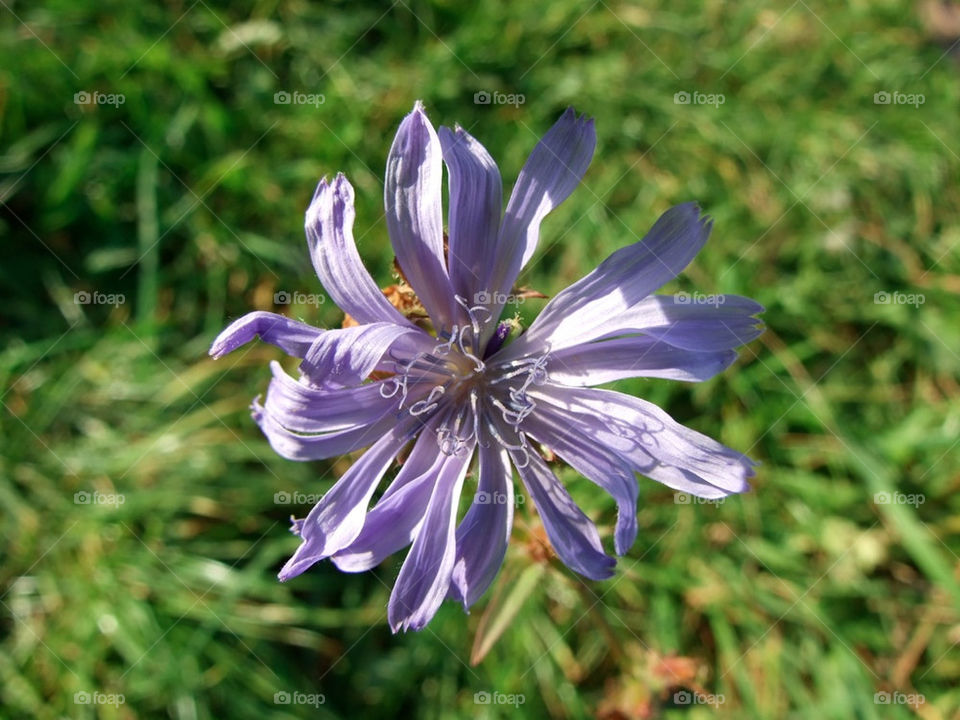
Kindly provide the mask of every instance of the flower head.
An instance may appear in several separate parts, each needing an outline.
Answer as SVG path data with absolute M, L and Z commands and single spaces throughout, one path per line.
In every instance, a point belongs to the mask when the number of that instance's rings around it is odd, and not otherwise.
M 324 330 L 269 312 L 253 312 L 232 323 L 215 341 L 209 353 L 218 358 L 257 336 L 301 360 L 296 380 L 275 363 L 265 402 L 253 401 L 253 416 L 278 454 L 293 460 L 316 460 L 368 448 L 304 519 L 293 523 L 302 543 L 279 574 L 286 581 L 327 557 L 347 573 L 367 570 L 411 544 L 390 598 L 388 616 L 392 629 L 423 629 L 446 597 L 470 607 L 489 588 L 503 561 L 512 527 L 514 468 L 541 518 L 551 545 L 561 560 L 577 573 L 597 581 L 612 576 L 615 559 L 605 552 L 595 525 L 579 508 L 536 448 L 543 445 L 614 498 L 618 507 L 613 549 L 623 555 L 636 539 L 637 473 L 699 497 L 717 498 L 747 490 L 753 463 L 745 456 L 683 426 L 648 401 L 593 386 L 628 377 L 656 377 L 695 382 L 708 379 L 734 362 L 737 348 L 763 332 L 755 316 L 763 307 L 746 298 L 722 294 L 706 304 L 652 293 L 681 272 L 706 242 L 711 225 L 694 204 L 679 205 L 664 213 L 642 240 L 616 251 L 590 273 L 551 299 L 527 331 L 510 341 L 511 324 L 499 321 L 516 279 L 535 251 L 542 219 L 577 188 L 595 148 L 594 122 L 568 109 L 532 151 L 502 212 L 500 172 L 485 148 L 463 129 L 433 128 L 419 102 L 401 124 L 386 163 L 385 202 L 388 231 L 401 270 L 429 318 L 429 323 L 397 310 L 364 269 L 353 240 L 353 189 L 344 176 L 321 181 L 306 214 L 306 233 L 313 265 L 329 295 L 356 323 L 343 329 Z M 457 509 L 473 458 L 477 465 L 474 501 L 458 523 Z M 372 509 L 371 499 L 397 457 L 410 444 L 409 453 Z M 444 234 L 440 184 L 445 163 L 449 182 L 448 239 Z

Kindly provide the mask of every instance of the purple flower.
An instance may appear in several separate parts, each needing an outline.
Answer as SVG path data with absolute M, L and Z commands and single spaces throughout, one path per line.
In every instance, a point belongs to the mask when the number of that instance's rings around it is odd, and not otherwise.
M 370 446 L 294 530 L 303 542 L 278 575 L 286 581 L 327 557 L 346 573 L 367 570 L 412 543 L 389 600 L 390 628 L 422 630 L 446 597 L 469 607 L 489 588 L 503 561 L 512 526 L 514 468 L 541 518 L 556 555 L 575 572 L 597 581 L 612 576 L 615 560 L 604 551 L 596 526 L 580 509 L 535 447 L 540 443 L 615 498 L 618 508 L 613 549 L 623 555 L 636 539 L 637 472 L 684 493 L 712 499 L 747 490 L 754 463 L 745 456 L 683 426 L 650 402 L 593 386 L 632 376 L 702 382 L 729 366 L 737 356 L 734 349 L 761 334 L 758 303 L 739 296 L 651 295 L 685 268 L 705 243 L 712 224 L 690 203 L 666 211 L 642 240 L 616 251 L 590 273 L 553 298 L 525 333 L 507 343 L 511 325 L 499 321 L 518 275 L 536 250 L 541 220 L 577 188 L 591 160 L 596 142 L 593 122 L 568 109 L 531 152 L 503 213 L 499 169 L 482 145 L 461 128 L 434 130 L 419 102 L 401 124 L 387 160 L 385 194 L 387 227 L 400 267 L 429 317 L 430 324 L 397 311 L 364 268 L 353 240 L 353 189 L 343 175 L 321 181 L 306 214 L 306 233 L 313 264 L 330 297 L 359 324 L 327 331 L 269 312 L 252 312 L 231 324 L 214 342 L 209 353 L 218 358 L 257 336 L 302 360 L 296 380 L 275 364 L 265 402 L 253 401 L 253 416 L 278 454 L 297 461 L 328 458 Z M 458 523 L 457 510 L 472 458 L 478 458 L 473 504 Z M 409 454 L 372 509 L 373 495 L 398 455 L 410 444 Z M 450 201 L 446 247 L 441 204 L 442 163 L 447 167 Z

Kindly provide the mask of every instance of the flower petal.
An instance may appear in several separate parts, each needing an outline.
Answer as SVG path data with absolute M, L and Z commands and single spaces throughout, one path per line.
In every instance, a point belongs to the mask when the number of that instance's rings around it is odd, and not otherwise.
M 522 481 L 542 520 L 551 544 L 563 563 L 580 574 L 595 580 L 603 580 L 612 576 L 616 560 L 604 553 L 596 526 L 579 508 L 551 470 L 536 452 L 527 452 L 525 456 L 511 449 L 510 453 Z
M 662 215 L 642 240 L 614 252 L 593 271 L 555 296 L 544 308 L 525 335 L 507 349 L 513 356 L 529 347 L 547 343 L 555 350 L 601 337 L 620 327 L 633 327 L 623 316 L 644 299 L 683 270 L 704 245 L 710 230 L 710 220 L 701 217 L 696 204 L 688 203 L 672 208 Z
M 300 527 L 301 545 L 279 573 L 280 580 L 284 581 L 302 573 L 312 565 L 349 545 L 354 541 L 362 529 L 368 504 L 378 484 L 399 451 L 407 441 L 417 423 L 406 422 L 395 424 L 355 462 L 314 507 Z
M 384 381 L 365 384 L 360 386 L 338 389 L 320 389 L 300 382 L 287 375 L 278 362 L 272 362 L 271 367 L 274 377 L 269 386 L 264 404 L 265 410 L 283 427 L 296 433 L 320 433 L 331 432 L 368 425 L 382 417 L 386 411 L 397 404 L 397 399 L 383 397 L 382 390 L 385 386 Z
M 305 230 L 313 265 L 322 284 L 337 305 L 361 324 L 384 321 L 402 325 L 410 324 L 386 298 L 364 266 L 357 250 L 352 233 L 354 221 L 354 190 L 343 174 L 338 174 L 331 184 L 325 178 L 320 181 L 305 217 Z
M 735 295 L 716 295 L 711 304 L 690 304 L 681 296 L 650 296 L 608 326 L 619 325 L 619 329 L 612 329 L 610 333 L 621 333 L 626 329 L 630 332 L 638 331 L 674 346 L 689 350 L 712 352 L 732 349 L 748 343 L 763 333 L 764 325 L 754 315 L 763 311 L 763 307 L 751 299 Z
M 675 489 L 702 497 L 715 498 L 748 490 L 755 463 L 744 455 L 676 422 L 664 411 L 652 403 L 614 391 L 567 387 L 547 384 L 528 389 L 528 394 L 537 404 L 537 413 L 546 420 L 571 425 L 578 432 L 621 456 L 635 471 Z
M 466 611 L 487 591 L 503 564 L 512 528 L 514 505 L 512 470 L 507 452 L 492 442 L 485 448 L 481 443 L 479 451 L 479 476 L 477 493 L 472 504 L 457 529 L 456 538 L 456 558 L 447 596 L 462 603 Z
M 657 338 L 639 335 L 576 345 L 550 353 L 547 368 L 551 380 L 562 384 L 580 386 L 592 386 L 632 377 L 651 377 L 693 382 L 705 381 L 730 366 L 738 356 L 734 350 L 707 352 L 699 352 L 681 349 Z
M 432 618 L 447 594 L 456 555 L 455 534 L 457 509 L 463 481 L 473 453 L 471 446 L 468 453 L 451 457 L 450 463 L 445 463 L 443 473 L 437 480 L 422 524 L 398 576 L 388 604 L 388 621 L 393 631 L 422 629 Z
M 583 116 L 577 117 L 573 108 L 568 108 L 534 148 L 518 177 L 506 209 L 497 242 L 496 262 L 491 264 L 485 289 L 496 297 L 510 293 L 519 272 L 533 254 L 538 244 L 540 225 L 544 217 L 563 202 L 580 183 L 591 161 L 596 144 L 594 121 Z M 495 301 L 494 305 L 498 310 L 504 303 Z
M 272 312 L 258 311 L 246 314 L 232 323 L 218 335 L 212 344 L 209 353 L 213 358 L 219 358 L 229 353 L 258 336 L 264 341 L 283 349 L 290 356 L 301 358 L 305 356 L 312 343 L 323 331 L 317 328 Z
M 637 512 L 638 484 L 631 468 L 620 458 L 599 445 L 570 425 L 554 423 L 545 418 L 538 417 L 535 413 L 524 421 L 524 430 L 558 455 L 579 473 L 609 493 L 617 503 L 618 513 L 615 535 L 615 548 L 618 555 L 623 555 L 634 543 L 638 531 Z
M 419 100 L 401 124 L 390 151 L 387 162 L 385 188 L 385 203 L 387 226 L 397 259 L 407 279 L 433 320 L 438 330 L 451 325 L 455 307 L 443 247 L 443 227 L 441 201 L 442 183 L 442 165 L 440 144 Z
M 411 325 L 398 325 L 391 323 L 373 323 L 322 332 L 308 350 L 300 367 L 301 372 L 314 385 L 328 387 L 355 385 L 367 378 L 387 352 L 395 345 L 400 344 L 408 353 L 412 348 L 429 349 L 436 343 L 429 339 L 425 332 Z
M 496 243 L 502 209 L 502 186 L 500 174 L 496 164 L 483 146 L 459 126 L 454 131 L 440 126 L 438 133 L 444 160 L 448 170 L 449 197 L 448 244 L 448 264 L 451 284 L 455 292 L 467 300 L 471 305 L 482 304 L 476 296 L 485 289 L 483 283 L 489 268 L 496 260 Z
M 332 560 L 340 570 L 347 572 L 361 572 L 375 567 L 386 558 L 410 544 L 423 520 L 435 485 L 448 474 L 451 457 L 438 452 L 436 437 L 428 426 L 419 436 L 410 455 L 404 462 L 397 476 L 377 503 L 367 514 L 362 531 L 350 545 L 333 556 Z

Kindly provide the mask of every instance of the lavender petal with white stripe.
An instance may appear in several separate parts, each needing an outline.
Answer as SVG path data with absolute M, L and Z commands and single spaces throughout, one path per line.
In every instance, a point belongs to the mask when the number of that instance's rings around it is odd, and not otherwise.
M 360 572 L 411 546 L 390 598 L 388 616 L 392 630 L 424 628 L 447 597 L 469 608 L 491 585 L 504 559 L 514 516 L 514 468 L 541 518 L 553 548 L 564 564 L 585 577 L 599 581 L 612 575 L 616 560 L 603 549 L 600 534 L 534 447 L 540 443 L 616 499 L 618 513 L 613 548 L 623 555 L 636 539 L 637 472 L 680 491 L 711 499 L 747 490 L 754 463 L 745 456 L 679 424 L 652 403 L 594 386 L 628 377 L 653 377 L 695 382 L 710 378 L 735 361 L 736 349 L 762 333 L 757 302 L 738 296 L 712 296 L 709 305 L 651 294 L 682 271 L 705 244 L 712 225 L 692 203 L 668 209 L 643 239 L 615 252 L 596 269 L 554 297 L 524 334 L 512 340 L 500 316 L 514 282 L 535 251 L 543 218 L 574 191 L 588 168 L 596 142 L 593 121 L 568 109 L 533 150 L 502 213 L 500 171 L 483 146 L 461 128 L 434 130 L 419 102 L 401 124 L 387 160 L 385 195 L 387 225 L 400 267 L 430 316 L 431 330 L 399 313 L 364 268 L 352 237 L 354 190 L 342 174 L 321 181 L 306 214 L 306 235 L 315 270 L 333 300 L 360 324 L 343 330 L 323 330 L 271 313 L 253 312 L 234 322 L 214 341 L 209 354 L 217 358 L 258 336 L 302 361 L 296 379 L 272 362 L 273 379 L 263 402 L 253 401 L 253 416 L 278 454 L 293 460 L 316 460 L 368 448 L 304 519 L 293 522 L 302 544 L 279 573 L 286 581 L 327 558 L 345 572 Z M 456 510 L 475 455 L 477 480 L 473 504 L 459 523 Z M 399 454 L 412 444 L 408 456 L 373 507 L 370 501 Z M 448 244 L 444 244 L 441 190 L 444 163 L 449 185 Z

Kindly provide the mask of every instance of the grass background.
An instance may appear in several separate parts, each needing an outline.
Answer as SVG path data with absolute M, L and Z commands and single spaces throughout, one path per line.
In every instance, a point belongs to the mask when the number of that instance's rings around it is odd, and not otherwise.
M 516 3 L 264 1 L 237 5 L 207 0 L 145 4 L 7 0 L 0 9 L 0 294 L 0 528 L 0 698 L 3 717 L 553 717 L 950 718 L 960 713 L 960 385 L 960 194 L 960 86 L 947 5 L 900 2 L 588 2 Z M 318 177 L 344 171 L 357 189 L 357 244 L 378 282 L 389 284 L 392 257 L 382 217 L 382 171 L 394 128 L 419 97 L 436 125 L 459 122 L 490 148 L 509 187 L 537 139 L 569 104 L 596 118 L 599 147 L 582 187 L 544 223 L 540 251 L 520 281 L 551 295 L 644 232 L 669 205 L 695 198 L 716 220 L 710 244 L 668 291 L 735 292 L 764 303 L 769 330 L 722 376 L 696 387 L 656 380 L 618 384 L 662 405 L 676 418 L 762 461 L 753 492 L 720 505 L 677 505 L 670 491 L 641 478 L 640 537 L 610 582 L 588 583 L 541 557 L 536 516 L 524 506 L 497 586 L 468 617 L 450 603 L 421 634 L 390 635 L 385 603 L 402 555 L 370 573 L 346 576 L 326 563 L 282 586 L 274 574 L 296 545 L 286 519 L 310 505 L 275 503 L 276 492 L 320 495 L 348 461 L 297 464 L 276 457 L 247 414 L 249 399 L 265 389 L 275 349 L 256 343 L 216 363 L 205 358 L 209 342 L 227 321 L 251 309 L 277 309 L 322 326 L 337 327 L 342 317 L 331 303 L 274 307 L 275 292 L 322 293 L 306 256 L 301 219 Z M 612 545 L 613 502 L 568 470 L 561 475 Z M 324 94 L 321 106 L 274 104 L 277 91 Z M 82 91 L 124 95 L 123 105 L 77 105 L 73 95 Z M 474 104 L 481 90 L 524 95 L 522 105 Z M 677 104 L 675 92 L 722 94 L 723 104 Z M 881 91 L 923 95 L 923 104 L 875 104 Z M 121 305 L 75 303 L 81 291 L 124 296 Z M 923 304 L 876 303 L 877 292 L 923 295 Z M 123 704 L 82 704 L 77 693 L 123 694 Z M 122 495 L 123 504 L 77 503 L 77 492 Z M 523 705 L 475 704 L 477 692 L 498 693 Z M 923 503 L 879 503 L 883 492 L 923 496 Z M 474 643 L 495 640 L 483 661 L 471 665 Z M 716 704 L 676 702 L 684 690 Z

